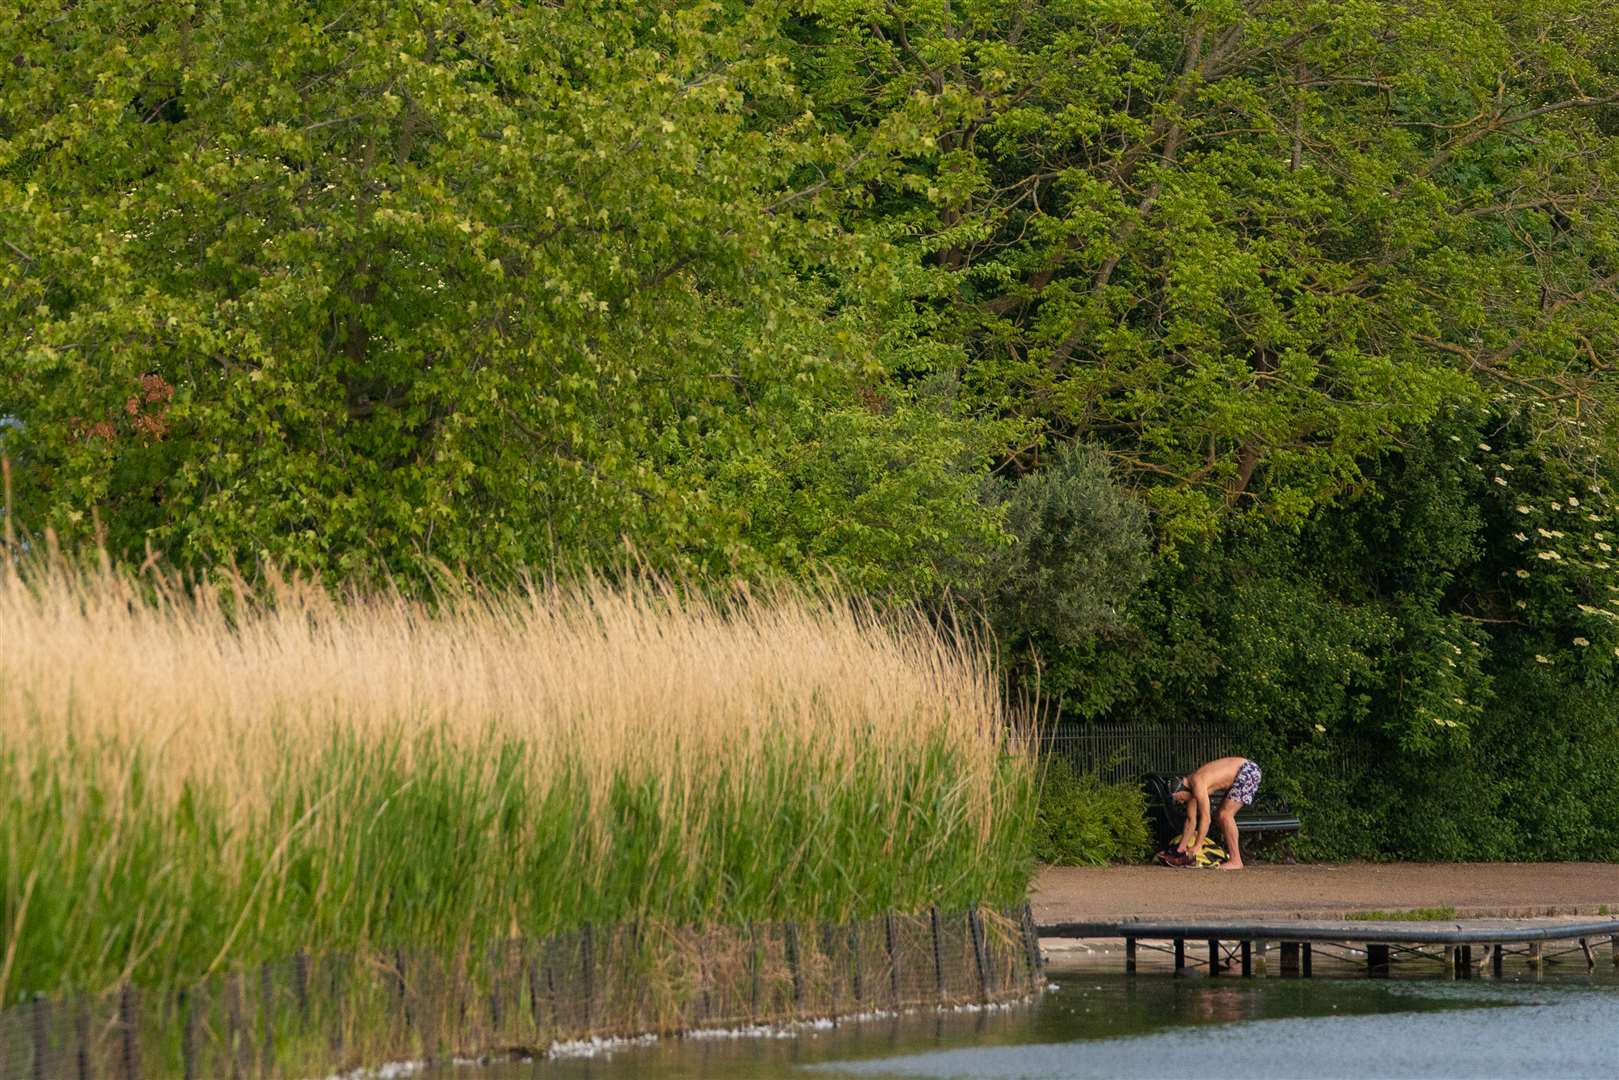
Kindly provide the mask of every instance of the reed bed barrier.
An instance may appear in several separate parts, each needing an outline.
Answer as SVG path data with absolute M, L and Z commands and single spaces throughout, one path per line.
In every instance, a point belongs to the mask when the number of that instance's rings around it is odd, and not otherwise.
M 173 1021 L 184 991 L 201 1035 L 221 1030 L 222 980 L 237 972 L 245 1010 L 259 971 L 286 971 L 291 957 L 348 957 L 356 983 L 403 947 L 413 972 L 479 973 L 491 941 L 564 941 L 587 926 L 639 926 L 652 994 L 664 970 L 681 971 L 680 938 L 653 927 L 856 925 L 887 912 L 1019 904 L 1028 886 L 1037 770 L 982 644 L 909 611 L 883 611 L 836 592 L 703 590 L 650 580 L 526 583 L 498 592 L 448 581 L 429 604 L 385 590 L 342 593 L 269 571 L 251 585 L 228 573 L 186 582 L 156 571 L 42 556 L 0 560 L 0 1000 L 11 1027 L 44 1008 L 54 1046 L 73 1022 L 46 1002 L 99 1002 L 86 1022 L 99 1048 L 120 1029 L 113 1000 Z
M 497 943 L 478 956 L 449 961 L 435 953 L 302 955 L 219 976 L 169 995 L 127 987 L 62 1001 L 39 998 L 0 1012 L 0 1076 L 44 1080 L 318 1076 L 382 1061 L 540 1056 L 571 1041 L 776 1023 L 885 1010 L 989 1003 L 1027 996 L 1042 982 L 1033 921 L 1026 906 L 1015 910 L 891 915 L 839 924 L 771 923 L 733 929 L 647 931 L 637 927 L 591 928 L 540 940 L 520 939 Z

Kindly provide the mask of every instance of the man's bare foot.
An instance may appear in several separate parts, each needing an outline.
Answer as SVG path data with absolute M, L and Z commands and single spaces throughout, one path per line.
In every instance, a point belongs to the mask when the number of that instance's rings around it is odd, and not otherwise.
M 1244 865 L 1240 859 L 1232 859 L 1220 864 L 1218 868 L 1221 870 L 1239 870 L 1244 869 Z

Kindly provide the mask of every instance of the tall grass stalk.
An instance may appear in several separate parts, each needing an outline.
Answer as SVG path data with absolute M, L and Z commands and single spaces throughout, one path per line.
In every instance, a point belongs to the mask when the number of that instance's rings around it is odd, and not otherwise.
M 0 565 L 0 1003 L 29 994 L 103 989 L 125 979 L 165 990 L 220 970 L 308 951 L 424 948 L 474 960 L 491 941 L 603 923 L 700 924 L 765 919 L 851 919 L 883 910 L 1014 902 L 1026 887 L 1034 785 L 1026 755 L 1015 751 L 992 669 L 982 649 L 911 614 L 882 613 L 834 593 L 700 598 L 659 583 L 531 585 L 500 594 L 462 588 L 430 608 L 389 591 L 339 597 L 301 580 L 274 578 L 255 592 L 55 560 Z

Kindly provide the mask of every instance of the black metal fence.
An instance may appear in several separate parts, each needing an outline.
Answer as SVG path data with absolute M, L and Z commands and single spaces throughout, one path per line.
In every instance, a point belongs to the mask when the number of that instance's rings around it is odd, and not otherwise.
M 1057 725 L 1040 736 L 1042 752 L 1065 759 L 1079 772 L 1093 772 L 1107 782 L 1134 782 L 1148 772 L 1190 772 L 1206 761 L 1242 752 L 1233 733 L 1214 729 L 1117 722 L 1086 725 Z
M 847 924 L 775 924 L 712 930 L 628 926 L 495 944 L 483 954 L 448 958 L 404 952 L 298 956 L 223 976 L 172 995 L 155 995 L 129 985 L 107 994 L 64 1000 L 38 999 L 0 1012 L 0 1078 L 127 1080 L 313 1076 L 391 1060 L 537 1054 L 568 1040 L 775 1022 L 879 1009 L 1004 1000 L 1033 992 L 1042 979 L 1033 919 L 1026 905 L 1020 910 L 893 915 Z

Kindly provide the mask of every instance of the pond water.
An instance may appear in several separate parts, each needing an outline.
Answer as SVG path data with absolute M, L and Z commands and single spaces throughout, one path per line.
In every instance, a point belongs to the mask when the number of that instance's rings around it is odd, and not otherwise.
M 1575 973 L 1457 982 L 1409 978 L 1177 978 L 1161 971 L 1131 976 L 1092 969 L 1053 976 L 1058 986 L 1027 1006 L 984 1012 L 925 1014 L 852 1022 L 784 1037 L 670 1039 L 589 1057 L 436 1072 L 479 1080 L 699 1080 L 879 1080 L 883 1078 L 998 1080 L 1165 1077 L 1185 1073 L 1218 1078 L 1328 1080 L 1332 1078 L 1619 1077 L 1619 980 L 1606 962 L 1593 973 Z

